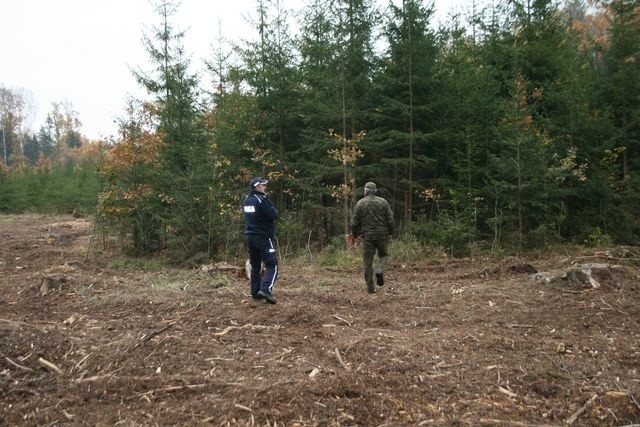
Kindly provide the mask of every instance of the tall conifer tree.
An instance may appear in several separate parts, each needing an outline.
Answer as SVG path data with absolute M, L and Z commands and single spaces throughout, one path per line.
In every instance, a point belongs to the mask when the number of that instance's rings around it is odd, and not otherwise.
M 186 246 L 193 251 L 206 250 L 208 243 L 203 237 L 202 230 L 207 228 L 206 217 L 207 208 L 206 195 L 210 179 L 208 158 L 208 142 L 202 121 L 202 110 L 197 76 L 189 72 L 189 60 L 185 56 L 182 40 L 184 32 L 176 31 L 170 21 L 180 3 L 163 0 L 154 5 L 161 22 L 152 36 L 145 36 L 145 46 L 150 56 L 153 69 L 152 73 L 136 72 L 136 76 L 139 82 L 154 98 L 158 123 L 157 131 L 163 143 L 159 153 L 160 167 L 154 183 L 163 201 L 164 211 L 154 213 L 166 244 L 179 256 L 179 251 Z
M 376 153 L 382 159 L 386 169 L 384 175 L 390 180 L 385 184 L 402 194 L 402 217 L 405 222 L 412 220 L 414 199 L 429 176 L 433 177 L 433 163 L 434 149 L 429 136 L 433 132 L 435 123 L 435 91 L 437 79 L 437 65 L 439 54 L 435 35 L 430 28 L 430 21 L 434 10 L 422 6 L 422 2 L 413 0 L 403 0 L 401 7 L 390 4 L 390 14 L 385 32 L 388 48 L 381 62 L 381 68 L 377 81 L 377 90 L 378 102 L 375 111 L 375 128 L 371 133 L 378 146 Z

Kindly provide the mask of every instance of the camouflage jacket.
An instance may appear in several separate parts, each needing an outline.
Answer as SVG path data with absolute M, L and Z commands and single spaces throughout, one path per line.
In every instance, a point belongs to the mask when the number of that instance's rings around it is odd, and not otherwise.
M 376 239 L 385 238 L 393 233 L 393 214 L 389 203 L 384 199 L 373 194 L 369 194 L 357 202 L 352 219 L 352 233 L 355 238 L 359 236 L 365 239 Z

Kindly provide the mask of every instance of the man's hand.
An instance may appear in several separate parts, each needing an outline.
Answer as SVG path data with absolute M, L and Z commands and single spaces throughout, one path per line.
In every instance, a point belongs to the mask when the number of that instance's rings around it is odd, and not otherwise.
M 345 235 L 345 241 L 348 247 L 351 247 L 356 245 L 359 239 L 359 237 L 355 237 L 353 234 L 349 233 L 350 234 Z

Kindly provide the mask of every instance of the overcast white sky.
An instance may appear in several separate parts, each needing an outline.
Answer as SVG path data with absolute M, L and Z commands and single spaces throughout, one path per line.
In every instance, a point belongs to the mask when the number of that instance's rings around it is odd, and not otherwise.
M 17 90 L 24 89 L 31 97 L 37 110 L 29 125 L 35 132 L 41 126 L 47 113 L 51 111 L 53 102 L 70 101 L 82 122 L 81 132 L 90 138 L 106 137 L 117 133 L 114 118 L 121 116 L 128 95 L 142 96 L 129 68 L 144 67 L 149 61 L 141 41 L 143 32 L 159 22 L 149 0 L 0 0 L 0 41 L 2 61 L 0 65 L 0 86 Z M 220 33 L 237 41 L 255 36 L 247 19 L 255 16 L 256 0 L 183 0 L 173 22 L 178 29 L 187 31 L 183 42 L 196 72 L 202 68 L 202 58 L 211 58 L 212 48 Z M 442 19 L 453 10 L 458 11 L 465 7 L 465 0 L 436 0 L 436 15 Z M 300 0 L 281 0 L 287 9 L 300 9 L 304 2 Z

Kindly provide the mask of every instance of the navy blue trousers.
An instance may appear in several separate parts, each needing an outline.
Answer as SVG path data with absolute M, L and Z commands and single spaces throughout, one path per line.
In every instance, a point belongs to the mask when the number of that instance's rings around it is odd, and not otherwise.
M 271 294 L 278 275 L 278 259 L 273 239 L 271 238 L 259 235 L 246 235 L 246 242 L 249 253 L 251 268 L 251 277 L 250 281 L 251 289 L 251 294 L 255 297 L 260 290 Z M 265 267 L 265 275 L 261 278 L 262 263 Z

